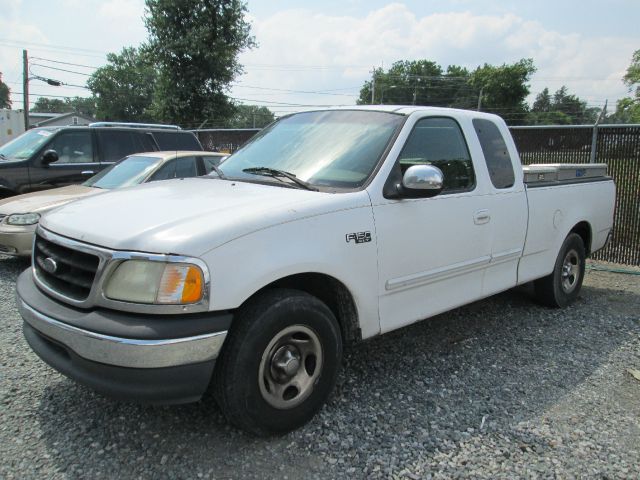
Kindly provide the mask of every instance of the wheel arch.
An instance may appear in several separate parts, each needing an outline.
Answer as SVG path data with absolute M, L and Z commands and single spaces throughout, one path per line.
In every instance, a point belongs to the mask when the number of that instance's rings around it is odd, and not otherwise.
M 585 248 L 585 256 L 588 258 L 591 252 L 592 236 L 592 228 L 588 221 L 580 221 L 569 231 L 568 235 L 574 233 L 581 237 Z
M 328 274 L 313 272 L 306 272 L 289 275 L 278 279 L 264 286 L 249 297 L 248 301 L 266 290 L 276 288 L 288 288 L 303 291 L 317 298 L 327 305 L 338 321 L 344 342 L 348 344 L 356 343 L 363 339 L 360 327 L 358 310 L 353 295 L 343 282 Z

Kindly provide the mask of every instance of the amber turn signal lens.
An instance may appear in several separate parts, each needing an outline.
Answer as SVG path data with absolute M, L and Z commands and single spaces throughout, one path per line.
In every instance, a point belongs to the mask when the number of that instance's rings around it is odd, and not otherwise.
M 181 303 L 194 303 L 199 301 L 203 295 L 203 285 L 204 283 L 201 270 L 191 265 L 188 269 L 183 288 L 181 300 Z
M 166 264 L 164 270 L 160 283 L 156 299 L 156 303 L 163 304 L 180 304 L 195 303 L 201 300 L 203 296 L 204 281 L 202 271 L 197 266 L 185 264 Z

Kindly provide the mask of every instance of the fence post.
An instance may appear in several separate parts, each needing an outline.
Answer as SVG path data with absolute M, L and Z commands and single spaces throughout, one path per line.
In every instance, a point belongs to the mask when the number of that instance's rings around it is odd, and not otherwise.
M 598 127 L 598 123 L 597 121 L 593 128 L 590 158 L 590 163 L 595 163 L 597 151 L 596 149 L 597 147 Z
M 590 163 L 595 163 L 597 154 L 597 146 L 598 128 L 599 124 L 604 117 L 606 113 L 608 100 L 606 100 L 604 107 L 600 113 L 593 127 L 592 142 L 591 146 Z

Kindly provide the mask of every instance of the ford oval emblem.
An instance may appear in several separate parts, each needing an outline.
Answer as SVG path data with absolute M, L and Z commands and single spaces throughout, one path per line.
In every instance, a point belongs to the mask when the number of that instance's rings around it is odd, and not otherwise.
M 58 266 L 56 262 L 53 258 L 49 257 L 48 257 L 44 259 L 42 266 L 45 271 L 51 274 L 54 274 L 57 270 Z

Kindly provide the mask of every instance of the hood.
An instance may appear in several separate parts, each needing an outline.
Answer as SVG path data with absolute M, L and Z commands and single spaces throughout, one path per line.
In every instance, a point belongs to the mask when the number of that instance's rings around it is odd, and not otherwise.
M 277 224 L 344 209 L 371 206 L 366 191 L 340 194 L 334 194 L 268 185 L 220 180 L 216 178 L 196 178 L 161 181 L 113 191 L 74 202 L 50 213 L 39 222 L 45 228 L 61 235 L 85 242 L 117 250 L 197 256 L 233 239 Z
M 16 213 L 41 213 L 88 195 L 93 195 L 104 191 L 96 188 L 87 187 L 80 185 L 74 185 L 55 189 L 46 190 L 14 196 L 0 201 L 0 214 L 8 215 Z

